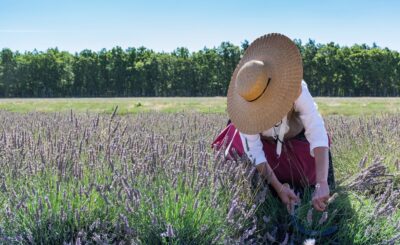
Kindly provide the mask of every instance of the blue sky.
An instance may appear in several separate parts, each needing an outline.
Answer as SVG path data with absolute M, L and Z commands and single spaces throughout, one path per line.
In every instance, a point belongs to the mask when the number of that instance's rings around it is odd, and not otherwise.
M 245 39 L 251 41 L 261 35 L 272 32 L 282 33 L 290 37 L 306 41 L 310 38 L 322 43 L 333 41 L 342 45 L 351 45 L 355 43 L 366 43 L 370 45 L 375 42 L 380 46 L 400 51 L 400 1 L 392 0 L 369 1 L 349 0 L 326 1 L 322 0 L 304 1 L 230 0 L 204 0 L 200 1 L 180 0 L 146 1 L 106 0 L 0 0 L 0 48 L 9 48 L 22 51 L 35 49 L 42 50 L 53 47 L 73 52 L 88 48 L 96 51 L 102 48 L 111 48 L 118 45 L 124 48 L 143 46 L 159 51 L 169 52 L 178 47 L 186 47 L 193 51 L 201 49 L 205 46 L 210 47 L 218 46 L 222 41 L 229 41 L 238 45 Z

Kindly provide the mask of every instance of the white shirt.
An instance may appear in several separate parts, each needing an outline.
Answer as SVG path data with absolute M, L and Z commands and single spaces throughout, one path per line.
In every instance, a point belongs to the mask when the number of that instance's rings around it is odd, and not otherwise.
M 294 110 L 298 112 L 305 129 L 305 136 L 310 144 L 310 152 L 311 156 L 314 156 L 313 148 L 320 147 L 328 147 L 328 138 L 323 119 L 322 118 L 318 111 L 317 106 L 312 97 L 309 91 L 306 83 L 303 80 L 301 85 L 302 91 L 300 95 L 296 100 L 294 104 Z M 240 132 L 240 134 L 244 150 L 248 157 L 257 165 L 263 162 L 266 162 L 266 158 L 263 149 L 263 145 L 260 138 L 260 134 L 249 135 Z M 276 138 L 278 136 L 281 125 L 285 126 L 285 134 L 289 129 L 286 125 L 280 124 L 262 132 L 262 135 Z

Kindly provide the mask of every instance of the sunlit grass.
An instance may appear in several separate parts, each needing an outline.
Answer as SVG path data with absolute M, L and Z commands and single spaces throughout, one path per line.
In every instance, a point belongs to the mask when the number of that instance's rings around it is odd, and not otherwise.
M 115 106 L 119 107 L 118 114 L 128 114 L 153 111 L 174 113 L 179 112 L 225 113 L 226 113 L 226 97 L 182 97 L 160 98 L 146 98 L 72 98 L 50 99 L 0 99 L 0 109 L 15 112 L 27 112 L 31 111 L 46 112 L 57 112 L 73 110 L 77 112 L 108 113 L 112 113 Z M 373 115 L 377 113 L 400 113 L 400 98 L 339 98 L 317 97 L 316 100 L 322 115 Z

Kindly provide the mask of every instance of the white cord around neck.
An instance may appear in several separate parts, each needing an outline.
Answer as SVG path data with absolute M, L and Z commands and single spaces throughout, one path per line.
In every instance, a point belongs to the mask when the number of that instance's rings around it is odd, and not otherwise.
M 284 135 L 288 129 L 289 127 L 287 123 L 287 116 L 285 116 L 282 120 L 282 122 L 279 129 L 279 132 L 277 140 L 277 144 L 276 153 L 278 157 L 279 158 L 281 154 L 282 148 L 282 146 Z

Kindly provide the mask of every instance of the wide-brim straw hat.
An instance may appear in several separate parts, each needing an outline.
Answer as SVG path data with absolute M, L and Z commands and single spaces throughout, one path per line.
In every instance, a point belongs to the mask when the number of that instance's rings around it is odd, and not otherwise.
M 303 73 L 302 59 L 299 50 L 293 41 L 282 34 L 272 33 L 258 38 L 248 47 L 232 75 L 227 96 L 227 108 L 228 114 L 232 122 L 240 132 L 248 134 L 256 134 L 261 132 L 270 128 L 282 120 L 292 108 L 295 101 L 301 93 L 301 84 Z

